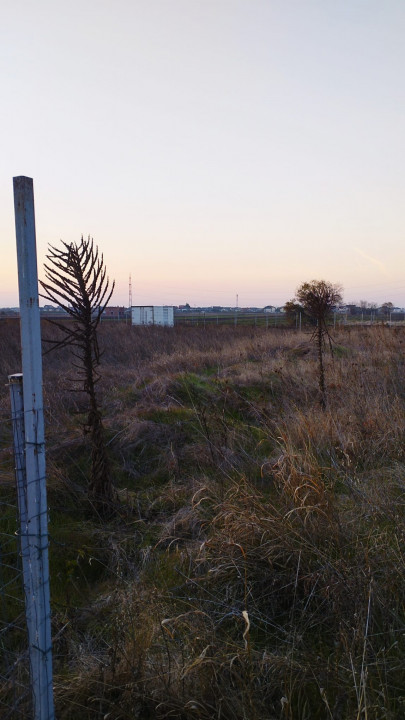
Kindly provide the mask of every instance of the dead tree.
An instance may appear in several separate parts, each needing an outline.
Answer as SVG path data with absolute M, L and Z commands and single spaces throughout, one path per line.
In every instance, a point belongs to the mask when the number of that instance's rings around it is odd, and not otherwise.
M 89 495 L 98 511 L 105 511 L 114 497 L 101 413 L 97 399 L 96 386 L 100 376 L 98 369 L 100 362 L 100 353 L 97 335 L 97 329 L 104 311 L 114 290 L 114 282 L 110 285 L 103 258 L 90 235 L 87 240 L 81 239 L 79 244 L 62 242 L 61 249 L 50 245 L 47 257 L 48 262 L 44 266 L 46 281 L 39 281 L 45 293 L 40 296 L 58 305 L 69 315 L 73 322 L 50 321 L 60 329 L 62 335 L 61 339 L 49 340 L 53 349 L 69 346 L 73 348 L 73 354 L 78 361 L 75 366 L 84 391 L 88 395 L 89 405 L 87 421 L 83 429 L 91 435 L 91 472 L 88 488 Z
M 305 312 L 316 321 L 316 327 L 313 336 L 317 346 L 319 367 L 319 385 L 321 396 L 321 405 L 322 409 L 326 409 L 326 394 L 325 377 L 323 357 L 326 337 L 332 350 L 332 340 L 327 325 L 327 319 L 333 308 L 342 301 L 342 288 L 338 285 L 334 285 L 330 282 L 313 280 L 314 281 L 304 283 L 296 290 L 296 299 L 300 304 Z

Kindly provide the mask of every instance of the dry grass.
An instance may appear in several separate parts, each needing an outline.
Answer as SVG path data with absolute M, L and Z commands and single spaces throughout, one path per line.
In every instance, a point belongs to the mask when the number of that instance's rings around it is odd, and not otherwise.
M 403 351 L 405 331 L 376 328 L 338 332 L 334 359 L 326 358 L 327 410 L 320 408 L 316 356 L 305 334 L 244 328 L 202 328 L 148 329 L 106 325 L 101 327 L 104 352 L 101 392 L 118 497 L 115 520 L 103 528 L 92 520 L 86 504 L 87 449 L 80 430 L 81 396 L 70 392 L 70 357 L 61 353 L 45 357 L 45 394 L 48 417 L 48 460 L 52 534 L 56 542 L 51 548 L 56 660 L 56 700 L 60 719 L 112 718 L 200 718 L 228 720 L 391 719 L 405 716 L 403 682 L 404 588 L 405 382 Z

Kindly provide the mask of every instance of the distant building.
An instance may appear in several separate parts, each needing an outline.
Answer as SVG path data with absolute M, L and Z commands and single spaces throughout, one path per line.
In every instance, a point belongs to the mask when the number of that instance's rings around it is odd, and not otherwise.
M 115 319 L 117 320 L 126 318 L 125 317 L 125 307 L 123 306 L 107 306 L 104 310 L 103 314 L 104 318 Z
M 50 315 L 54 318 L 65 318 L 69 315 L 66 310 L 60 306 L 56 306 L 48 304 L 39 308 L 41 316 L 46 316 Z
M 174 325 L 174 310 L 173 306 L 132 306 L 132 325 L 147 325 L 172 326 Z

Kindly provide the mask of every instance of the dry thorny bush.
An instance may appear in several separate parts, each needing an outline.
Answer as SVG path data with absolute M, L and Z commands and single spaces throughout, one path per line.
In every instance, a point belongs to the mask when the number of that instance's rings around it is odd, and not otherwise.
M 405 714 L 401 669 L 404 659 L 404 448 L 405 420 L 404 329 L 371 328 L 337 332 L 334 356 L 326 358 L 327 410 L 322 412 L 319 402 L 316 355 L 305 333 L 228 328 L 137 329 L 106 324 L 102 329 L 103 377 L 100 385 L 118 496 L 116 520 L 98 528 L 86 516 L 82 476 L 86 473 L 86 453 L 79 427 L 80 393 L 72 394 L 68 359 L 62 355 L 48 356 L 45 368 L 49 447 L 51 531 L 59 545 L 52 546 L 54 569 L 62 576 L 54 606 L 57 707 L 59 718 L 218 718 L 227 719 L 398 718 Z

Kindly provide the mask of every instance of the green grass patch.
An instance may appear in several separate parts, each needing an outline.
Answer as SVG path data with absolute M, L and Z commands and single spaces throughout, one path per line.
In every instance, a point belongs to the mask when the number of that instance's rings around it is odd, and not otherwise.
M 149 410 L 143 410 L 138 413 L 138 417 L 141 419 L 150 421 L 158 424 L 171 425 L 177 425 L 186 423 L 193 419 L 194 415 L 191 409 L 180 407 L 171 407 L 167 408 L 156 408 Z

